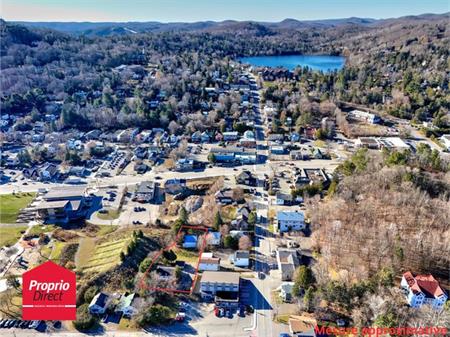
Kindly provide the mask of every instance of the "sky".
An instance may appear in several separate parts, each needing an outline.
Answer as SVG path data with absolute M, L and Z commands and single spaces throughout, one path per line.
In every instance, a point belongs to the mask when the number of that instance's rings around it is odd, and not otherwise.
M 444 0 L 0 0 L 0 17 L 9 21 L 85 21 L 98 22 L 113 21 L 117 22 L 134 21 L 187 22 L 204 21 L 208 20 L 219 21 L 230 19 L 237 20 L 247 20 L 276 22 L 288 18 L 307 20 L 354 17 L 377 18 L 389 18 L 427 13 L 444 13 L 450 11 L 450 0 Z

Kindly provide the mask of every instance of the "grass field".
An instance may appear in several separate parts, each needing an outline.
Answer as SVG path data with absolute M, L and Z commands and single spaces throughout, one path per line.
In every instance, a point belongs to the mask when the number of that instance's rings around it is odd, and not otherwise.
M 0 195 L 0 223 L 15 223 L 20 210 L 26 207 L 33 199 L 35 195 L 34 193 L 23 193 L 19 194 L 14 194 Z
M 236 215 L 237 209 L 235 206 L 229 205 L 227 206 L 222 207 L 221 212 L 221 216 L 223 221 L 226 222 L 230 222 L 236 218 Z
M 116 210 L 108 210 L 108 212 L 106 213 L 102 213 L 98 212 L 97 215 L 98 218 L 104 220 L 114 220 L 118 218 L 120 214 L 120 212 Z
M 198 252 L 190 251 L 176 247 L 178 248 L 174 249 L 174 252 L 177 256 L 177 261 L 184 261 L 190 263 L 197 262 L 199 258 Z
M 7 247 L 14 245 L 19 239 L 22 235 L 22 231 L 23 233 L 27 228 L 26 226 L 22 226 L 16 227 L 17 226 L 12 226 L 10 227 L 0 227 L 0 247 L 9 246 Z
M 290 315 L 288 314 L 284 314 L 286 315 L 278 315 L 275 317 L 275 321 L 282 324 L 287 324 L 289 323 L 289 319 Z
M 125 250 L 131 238 L 128 237 L 105 242 L 101 244 L 96 245 L 91 257 L 83 267 L 83 271 L 88 272 L 101 272 L 109 269 L 120 263 L 120 252 Z
M 118 226 L 110 225 L 101 225 L 97 226 L 100 227 L 97 233 L 96 234 L 97 237 L 101 237 L 111 233 L 118 229 Z
M 0 294 L 0 309 L 4 317 L 8 314 L 8 318 L 12 317 L 20 319 L 22 312 L 21 308 L 22 300 L 21 293 L 14 289 L 10 289 L 1 293 Z
M 54 241 L 53 246 L 52 252 L 51 253 L 49 259 L 58 263 L 61 256 L 61 253 L 66 243 L 58 241 Z
M 56 226 L 50 225 L 39 226 L 41 225 L 36 225 L 32 227 L 28 233 L 28 234 L 33 235 L 38 235 L 42 233 L 46 233 L 51 232 L 57 228 Z

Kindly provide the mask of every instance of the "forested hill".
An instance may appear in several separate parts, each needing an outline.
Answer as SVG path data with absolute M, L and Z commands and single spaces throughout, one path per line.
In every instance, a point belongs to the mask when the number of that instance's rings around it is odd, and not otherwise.
M 290 30 L 295 30 L 309 28 L 322 29 L 353 25 L 364 27 L 374 27 L 382 25 L 386 25 L 394 22 L 405 24 L 430 20 L 439 20 L 448 19 L 448 13 L 444 14 L 425 14 L 417 16 L 410 16 L 394 19 L 377 20 L 370 18 L 362 18 L 354 17 L 338 19 L 312 20 L 299 20 L 288 18 L 279 22 L 266 22 L 240 21 L 228 20 L 219 22 L 213 21 L 202 21 L 189 23 L 179 22 L 161 23 L 163 22 L 53 22 L 32 22 L 18 21 L 14 23 L 34 28 L 44 28 L 56 30 L 63 32 L 91 36 L 99 36 L 133 34 L 139 33 L 152 32 L 187 31 L 236 31 L 241 29 L 243 25 L 258 25 L 266 29 L 275 31 Z
M 63 102 L 62 116 L 72 115 L 71 123 L 60 122 L 58 128 L 75 127 L 165 127 L 174 120 L 184 125 L 190 123 L 189 116 L 201 112 L 205 105 L 204 88 L 214 84 L 218 76 L 225 81 L 230 80 L 238 57 L 264 54 L 275 55 L 294 53 L 344 55 L 348 59 L 343 70 L 325 75 L 318 73 L 301 75 L 300 70 L 296 70 L 297 79 L 309 77 L 301 94 L 309 101 L 311 92 L 323 101 L 332 99 L 360 104 L 401 117 L 422 121 L 433 119 L 438 130 L 446 130 L 450 124 L 447 116 L 450 106 L 448 83 L 449 53 L 448 14 L 420 16 L 378 21 L 352 18 L 343 20 L 304 22 L 290 19 L 277 23 L 237 22 L 233 21 L 178 24 L 145 23 L 150 27 L 154 26 L 153 32 L 142 32 L 134 26 L 125 27 L 91 26 L 86 22 L 88 30 L 117 30 L 122 34 L 104 36 L 72 34 L 44 27 L 38 28 L 0 21 L 0 48 L 2 76 L 0 82 L 2 112 L 25 117 L 33 111 L 36 119 L 49 102 Z M 155 110 L 148 106 L 163 90 L 165 97 Z M 70 24 L 53 23 L 51 27 L 69 31 Z M 163 32 L 162 25 L 167 30 L 170 25 L 181 28 Z M 99 98 L 105 91 L 110 99 L 103 101 Z M 120 66 L 130 66 L 125 72 L 114 68 Z M 312 111 L 298 111 L 302 114 Z M 296 119 L 303 116 L 289 116 Z
M 325 202 L 316 200 L 309 202 L 309 213 L 311 214 L 317 248 L 327 265 L 337 270 L 347 270 L 354 278 L 363 279 L 373 275 L 383 268 L 391 268 L 399 274 L 408 270 L 432 274 L 448 282 L 450 258 L 450 210 L 449 206 L 450 190 L 450 175 L 445 173 L 448 169 L 447 164 L 440 159 L 439 154 L 422 144 L 415 153 L 386 152 L 377 155 L 361 150 L 337 169 L 342 179 L 331 190 L 328 198 Z

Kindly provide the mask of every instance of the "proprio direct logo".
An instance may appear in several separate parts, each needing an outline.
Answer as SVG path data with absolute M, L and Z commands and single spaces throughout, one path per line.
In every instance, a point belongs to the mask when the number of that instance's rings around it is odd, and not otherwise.
M 43 264 L 23 274 L 22 294 L 23 300 L 23 311 L 22 316 L 24 320 L 76 320 L 76 277 L 75 273 L 50 261 L 48 261 Z

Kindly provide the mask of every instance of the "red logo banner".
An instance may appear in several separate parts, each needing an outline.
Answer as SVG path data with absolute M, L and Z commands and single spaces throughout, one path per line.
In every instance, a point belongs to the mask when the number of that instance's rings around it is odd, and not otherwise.
M 39 266 L 23 274 L 22 290 L 23 304 L 22 318 L 25 320 L 76 320 L 76 277 L 75 273 L 50 261 L 47 261 Z

